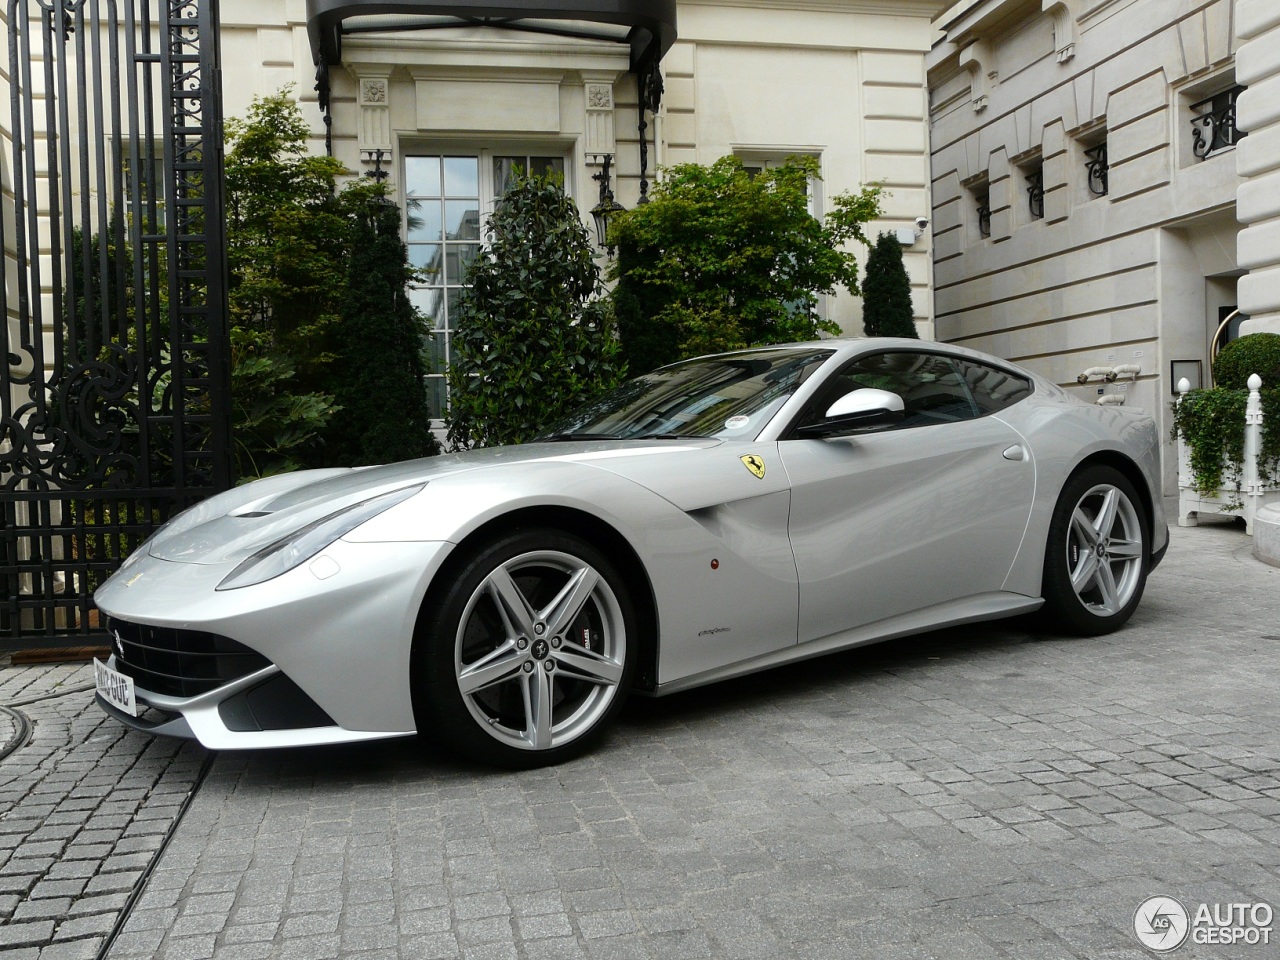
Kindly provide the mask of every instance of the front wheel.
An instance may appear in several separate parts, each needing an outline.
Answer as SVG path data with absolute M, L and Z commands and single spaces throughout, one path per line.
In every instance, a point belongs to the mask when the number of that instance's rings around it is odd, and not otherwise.
M 1129 619 L 1141 599 L 1149 566 L 1149 526 L 1138 495 L 1127 478 L 1114 468 L 1096 464 L 1072 476 L 1060 495 L 1048 532 L 1043 587 L 1047 625 L 1081 635 L 1100 635 L 1117 629 Z
M 474 551 L 440 592 L 433 590 L 419 635 L 415 704 L 420 736 L 439 741 L 455 752 L 507 766 L 525 768 L 562 762 L 586 750 L 599 736 L 626 696 L 636 658 L 633 607 L 620 575 L 606 557 L 589 542 L 557 530 L 533 529 L 510 533 Z

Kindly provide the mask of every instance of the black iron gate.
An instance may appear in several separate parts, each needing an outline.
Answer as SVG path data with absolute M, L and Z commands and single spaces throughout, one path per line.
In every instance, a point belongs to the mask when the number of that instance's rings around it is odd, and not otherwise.
M 5 253 L 5 282 L 0 288 L 5 364 L 0 385 L 0 524 L 5 559 L 0 590 L 0 642 L 67 642 L 100 634 L 91 592 L 152 529 L 178 509 L 230 484 L 229 375 L 223 222 L 220 90 L 216 0 L 9 0 L 7 30 L 13 182 L 5 183 L 0 231 Z

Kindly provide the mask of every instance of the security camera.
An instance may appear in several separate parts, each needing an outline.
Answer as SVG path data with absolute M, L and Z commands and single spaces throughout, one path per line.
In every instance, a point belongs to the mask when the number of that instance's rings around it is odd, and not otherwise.
M 915 219 L 915 225 L 917 229 L 923 231 L 929 226 L 929 218 L 922 216 Z

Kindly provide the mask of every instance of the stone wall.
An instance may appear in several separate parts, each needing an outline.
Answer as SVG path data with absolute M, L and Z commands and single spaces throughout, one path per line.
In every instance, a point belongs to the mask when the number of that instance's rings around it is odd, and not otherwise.
M 1206 372 L 1219 307 L 1234 304 L 1239 267 L 1235 256 L 1236 147 L 1224 145 L 1201 160 L 1195 153 L 1191 105 L 1234 86 L 1235 72 L 1234 0 L 988 0 L 959 6 L 939 21 L 947 35 L 929 56 L 935 244 L 936 327 L 938 339 L 965 344 L 1021 363 L 1093 401 L 1099 392 L 1124 392 L 1126 402 L 1154 412 L 1166 436 L 1172 360 L 1200 360 Z M 1140 365 L 1136 381 L 1076 383 L 1085 369 Z M 1106 193 L 1090 190 L 1089 151 L 1105 143 L 1108 167 Z M 1043 215 L 1032 212 L 1028 190 L 1033 174 L 1042 177 Z M 989 236 L 982 236 L 977 209 L 984 199 L 990 212 Z M 1174 457 L 1166 456 L 1167 489 L 1175 489 Z

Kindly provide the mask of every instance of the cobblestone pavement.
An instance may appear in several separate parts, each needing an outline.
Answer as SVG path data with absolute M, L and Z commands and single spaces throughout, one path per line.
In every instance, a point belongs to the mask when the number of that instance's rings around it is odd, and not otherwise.
M 822 659 L 663 700 L 633 700 L 611 737 L 591 756 L 554 769 L 513 774 L 471 768 L 429 755 L 413 740 L 319 750 L 219 755 L 106 954 L 112 958 L 406 957 L 428 958 L 945 958 L 951 960 L 1150 957 L 1133 935 L 1134 912 L 1147 896 L 1168 894 L 1188 905 L 1280 901 L 1280 572 L 1250 558 L 1248 539 L 1236 528 L 1180 529 L 1131 626 L 1110 638 L 1065 640 L 1017 622 L 946 631 Z M 79 778 L 102 777 L 90 795 L 101 805 L 116 804 L 125 769 L 151 777 L 150 798 L 123 801 L 172 818 L 199 754 L 102 728 L 66 699 L 75 735 L 53 714 Z M 1280 947 L 1187 943 L 1173 957 L 1259 960 L 1280 955 Z M 60 805 L 29 794 L 16 807 L 32 834 Z M 11 783 L 21 751 L 0 764 L 0 782 Z M 118 874 L 104 850 L 91 875 Z M 47 872 L 71 859 L 46 849 Z M 118 761 L 110 776 L 93 772 L 107 758 Z M 67 922 L 43 921 L 56 939 Z M 77 760 L 82 744 L 102 759 Z
M 93 958 L 103 945 L 163 841 L 194 782 L 204 752 L 200 748 L 128 733 L 92 706 L 91 668 L 83 664 L 0 669 L 0 750 L 16 747 L 0 764 L 0 952 L 8 957 Z

